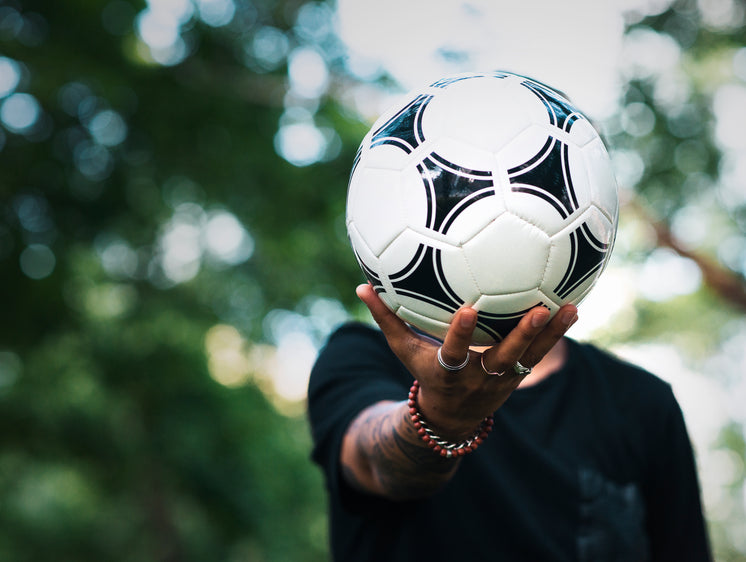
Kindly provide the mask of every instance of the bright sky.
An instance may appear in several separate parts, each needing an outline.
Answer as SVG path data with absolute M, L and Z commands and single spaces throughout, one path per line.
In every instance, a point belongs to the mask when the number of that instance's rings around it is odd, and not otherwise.
M 535 77 L 565 91 L 587 114 L 599 119 L 613 110 L 618 93 L 617 64 L 622 42 L 623 20 L 620 10 L 613 3 L 588 0 L 526 0 L 519 2 L 480 0 L 460 2 L 437 0 L 381 0 L 374 2 L 360 2 L 356 0 L 338 0 L 338 13 L 341 36 L 350 50 L 361 57 L 378 62 L 403 86 L 408 89 L 448 74 L 467 71 L 510 70 Z

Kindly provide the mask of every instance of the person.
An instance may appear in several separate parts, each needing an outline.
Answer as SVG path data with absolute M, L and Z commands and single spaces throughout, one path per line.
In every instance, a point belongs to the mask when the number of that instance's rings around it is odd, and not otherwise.
M 324 472 L 329 498 L 331 552 L 335 561 L 593 561 L 711 561 L 694 457 L 682 413 L 669 385 L 651 374 L 589 344 L 569 339 L 564 333 L 578 318 L 576 306 L 567 304 L 550 319 L 546 308 L 534 307 L 500 343 L 480 349 L 469 346 L 478 312 L 466 306 L 457 311 L 442 343 L 412 329 L 388 309 L 369 284 L 356 289 L 380 329 L 361 323 L 346 323 L 330 336 L 311 372 L 307 408 L 314 442 L 312 457 Z

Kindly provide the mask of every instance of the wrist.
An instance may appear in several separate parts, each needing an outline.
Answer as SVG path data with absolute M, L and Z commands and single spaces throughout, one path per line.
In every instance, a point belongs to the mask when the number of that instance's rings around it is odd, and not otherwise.
M 420 437 L 436 454 L 446 458 L 459 457 L 472 452 L 485 440 L 492 429 L 494 421 L 492 416 L 481 419 L 477 426 L 471 425 L 471 431 L 466 436 L 453 439 L 443 435 L 431 425 L 423 415 L 418 404 L 419 383 L 416 379 L 409 391 L 408 403 L 410 418 Z
M 449 440 L 458 441 L 465 439 L 473 433 L 475 428 L 488 414 L 473 413 L 475 408 L 462 404 L 463 399 L 455 394 L 445 396 L 429 387 L 423 388 L 418 383 L 417 402 L 417 408 L 430 426 L 441 435 Z

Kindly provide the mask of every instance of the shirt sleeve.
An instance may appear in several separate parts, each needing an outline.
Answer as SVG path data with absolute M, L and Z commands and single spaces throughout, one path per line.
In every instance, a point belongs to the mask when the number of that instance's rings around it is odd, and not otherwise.
M 408 386 L 413 379 L 391 351 L 381 333 L 363 324 L 347 324 L 335 332 L 321 351 L 311 373 L 308 396 L 308 412 L 314 445 L 311 458 L 323 469 L 330 493 L 343 501 L 352 491 L 344 486 L 340 476 L 339 458 L 342 441 L 348 426 L 362 410 L 380 401 L 389 400 L 398 401 L 406 399 Z

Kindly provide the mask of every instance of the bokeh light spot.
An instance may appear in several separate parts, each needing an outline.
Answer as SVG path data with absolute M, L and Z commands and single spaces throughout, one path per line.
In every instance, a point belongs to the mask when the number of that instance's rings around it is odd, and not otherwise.
M 43 279 L 49 276 L 54 270 L 56 263 L 56 259 L 54 254 L 48 246 L 40 244 L 32 244 L 23 250 L 20 256 L 20 266 L 22 271 L 27 277 L 37 280 Z
M 215 27 L 219 27 L 224 26 L 231 22 L 234 16 L 236 9 L 233 0 L 196 0 L 200 18 L 208 25 Z
M 631 103 L 624 108 L 622 112 L 622 127 L 627 133 L 635 137 L 640 137 L 645 136 L 652 132 L 655 125 L 655 115 L 651 108 L 643 103 Z
M 205 337 L 205 346 L 208 357 L 208 369 L 211 377 L 221 385 L 229 387 L 236 387 L 247 383 L 250 379 L 252 366 L 246 352 L 246 342 L 237 329 L 229 325 L 222 324 L 211 327 Z
M 0 351 L 0 390 L 12 386 L 17 380 L 20 377 L 23 365 L 19 356 L 15 352 L 4 350 L 6 351 Z
M 15 90 L 19 83 L 21 78 L 21 72 L 20 65 L 15 60 L 5 57 L 0 57 L 0 97 L 4 97 L 9 95 Z
M 13 132 L 22 133 L 29 131 L 37 122 L 40 116 L 41 110 L 40 106 L 35 97 L 30 94 L 24 93 L 14 93 L 5 99 L 0 108 L 0 119 L 5 127 Z
M 247 261 L 254 251 L 254 241 L 248 232 L 234 215 L 226 211 L 221 211 L 212 214 L 208 219 L 205 228 L 205 243 L 206 249 L 210 255 L 222 262 L 230 265 L 234 265 Z
M 311 122 L 281 125 L 275 137 L 275 148 L 279 155 L 292 164 L 299 167 L 307 166 L 316 163 L 323 158 L 327 144 L 326 139 L 322 131 Z
M 125 139 L 127 135 L 127 126 L 121 115 L 115 111 L 111 110 L 103 110 L 98 113 L 92 118 L 88 124 L 88 129 L 95 141 L 102 145 L 109 147 L 115 146 L 121 144 Z
M 74 151 L 74 158 L 76 165 L 81 173 L 89 179 L 96 181 L 100 181 L 106 179 L 110 174 L 114 165 L 113 159 L 108 151 L 104 146 L 88 141 L 83 141 L 78 144 Z
M 285 59 L 289 50 L 289 41 L 284 32 L 274 27 L 268 26 L 263 26 L 254 33 L 250 42 L 245 45 L 244 49 L 247 57 L 246 62 L 251 66 L 258 66 L 260 70 L 268 71 L 277 68 Z
M 329 72 L 325 61 L 319 52 L 310 47 L 299 47 L 291 52 L 288 58 L 288 75 L 292 92 L 302 97 L 309 98 L 316 98 L 322 95 L 327 89 L 329 80 Z
M 640 270 L 638 278 L 638 285 L 642 296 L 649 300 L 659 302 L 669 300 L 675 297 L 692 293 L 699 289 L 702 279 L 702 272 L 694 261 L 680 256 L 672 250 L 664 248 L 658 248 L 652 252 Z

